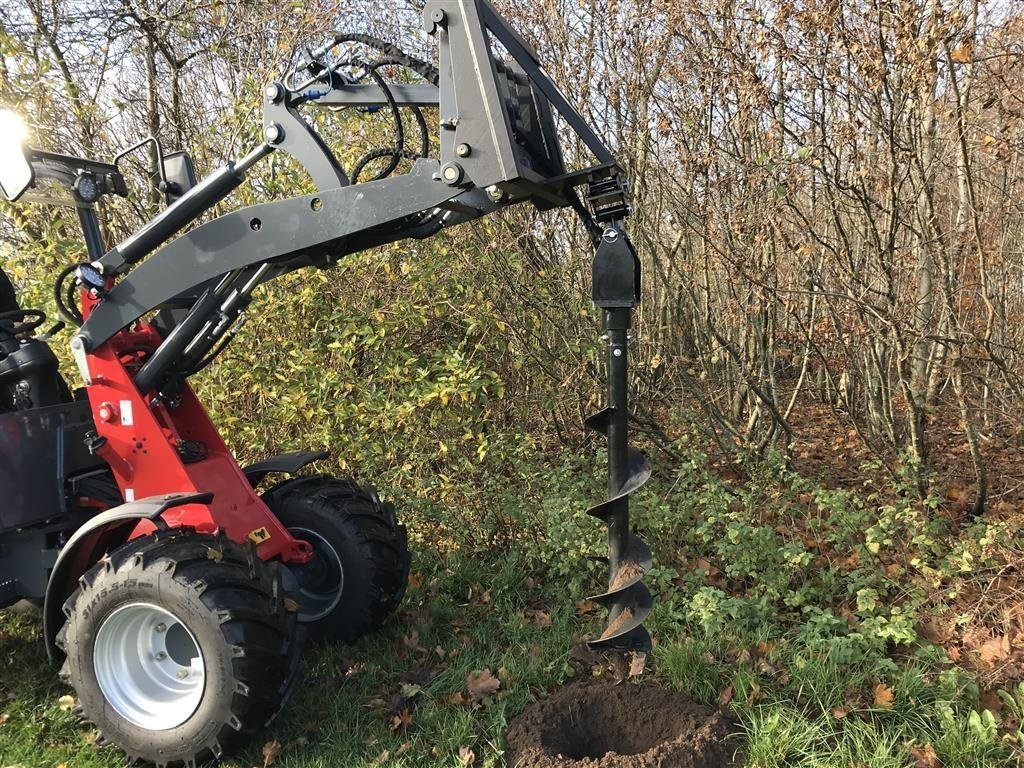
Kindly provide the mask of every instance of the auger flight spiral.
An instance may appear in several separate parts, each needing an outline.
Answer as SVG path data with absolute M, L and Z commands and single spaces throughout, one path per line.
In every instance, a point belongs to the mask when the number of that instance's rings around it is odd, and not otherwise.
M 607 437 L 607 499 L 586 511 L 607 525 L 610 571 L 607 589 L 590 599 L 609 608 L 608 624 L 599 636 L 588 641 L 590 648 L 620 651 L 649 651 L 652 639 L 642 624 L 651 611 L 653 598 L 642 580 L 653 564 L 649 547 L 630 530 L 629 497 L 650 479 L 651 469 L 645 456 L 628 443 L 628 343 L 633 309 L 640 300 L 640 264 L 622 221 L 629 211 L 625 182 L 616 173 L 605 182 L 591 185 L 589 199 L 600 229 L 592 270 L 594 303 L 604 310 L 604 327 L 607 352 L 607 406 L 586 420 L 587 427 Z

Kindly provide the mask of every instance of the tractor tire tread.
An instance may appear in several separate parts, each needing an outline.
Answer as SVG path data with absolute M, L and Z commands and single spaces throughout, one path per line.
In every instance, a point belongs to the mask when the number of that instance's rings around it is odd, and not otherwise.
M 168 574 L 178 585 L 191 592 L 209 611 L 218 625 L 223 640 L 232 651 L 230 673 L 236 684 L 228 713 L 217 730 L 194 743 L 182 743 L 177 753 L 167 756 L 132 748 L 104 731 L 104 726 L 89 716 L 103 713 L 85 712 L 103 737 L 122 746 L 130 761 L 146 760 L 160 766 L 192 766 L 211 756 L 218 757 L 232 745 L 266 727 L 282 709 L 297 679 L 300 638 L 295 614 L 286 610 L 279 575 L 270 567 L 259 561 L 252 546 L 235 543 L 222 535 L 201 534 L 187 528 L 158 531 L 115 548 L 85 574 L 65 605 L 67 615 L 73 614 L 77 603 L 107 580 L 118 575 Z M 73 623 L 70 618 L 58 632 L 58 641 L 67 651 L 86 638 L 69 637 Z M 82 683 L 68 652 L 61 671 L 62 681 Z
M 410 560 L 406 528 L 399 523 L 393 505 L 379 501 L 375 491 L 361 487 L 351 480 L 322 475 L 309 475 L 283 481 L 273 486 L 262 495 L 264 500 L 286 524 L 291 510 L 300 509 L 321 518 L 333 517 L 349 539 L 357 544 L 366 568 L 370 571 L 368 592 L 354 613 L 345 616 L 345 626 L 332 630 L 332 638 L 351 643 L 371 630 L 378 629 L 397 608 L 405 592 L 409 574 Z

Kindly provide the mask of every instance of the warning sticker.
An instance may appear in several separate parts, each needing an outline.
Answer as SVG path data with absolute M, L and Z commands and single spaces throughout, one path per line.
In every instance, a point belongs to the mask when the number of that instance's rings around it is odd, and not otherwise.
M 261 527 L 251 531 L 248 535 L 248 539 L 254 543 L 259 544 L 270 539 L 272 537 L 266 527 Z

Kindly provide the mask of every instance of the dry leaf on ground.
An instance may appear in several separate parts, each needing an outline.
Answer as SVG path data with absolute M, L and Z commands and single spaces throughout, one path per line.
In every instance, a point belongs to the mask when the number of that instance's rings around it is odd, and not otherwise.
M 981 646 L 979 650 L 979 655 L 982 662 L 988 666 L 993 666 L 997 663 L 1010 657 L 1011 651 L 1010 635 L 1002 635 L 1002 636 L 990 639 Z
M 282 745 L 280 741 L 273 740 L 264 744 L 262 749 L 263 761 L 263 768 L 270 768 L 275 762 L 279 756 L 282 750 Z
M 404 729 L 409 727 L 412 723 L 412 718 L 409 710 L 407 707 L 402 709 L 399 713 L 395 715 L 391 718 L 389 726 L 392 731 L 402 728 Z
M 474 701 L 481 701 L 493 694 L 500 688 L 501 683 L 499 679 L 495 677 L 489 668 L 482 671 L 474 671 L 469 674 L 467 678 L 467 688 L 471 696 Z
M 470 747 L 462 746 L 459 751 L 459 761 L 462 766 L 470 766 L 475 762 L 476 758 L 475 752 Z
M 882 683 L 878 683 L 874 688 L 873 693 L 875 705 L 884 708 L 891 708 L 894 697 L 894 693 L 892 688 Z
M 911 748 L 910 754 L 914 762 L 914 768 L 941 768 L 941 763 L 933 746 L 929 743 L 921 747 L 915 746 Z
M 733 697 L 734 693 L 734 687 L 730 684 L 722 691 L 719 697 L 719 704 L 722 706 L 727 706 L 731 701 Z
M 641 676 L 646 669 L 647 659 L 647 654 L 644 652 L 633 652 L 628 674 L 629 678 L 635 678 Z

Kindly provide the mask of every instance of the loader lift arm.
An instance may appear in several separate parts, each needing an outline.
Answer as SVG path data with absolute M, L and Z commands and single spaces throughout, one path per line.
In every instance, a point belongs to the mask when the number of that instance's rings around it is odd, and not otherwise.
M 624 224 L 629 212 L 627 184 L 613 154 L 542 69 L 538 56 L 487 0 L 429 0 L 423 11 L 423 29 L 438 40 L 437 68 L 365 35 L 333 35 L 286 78 L 263 88 L 263 143 L 237 162 L 227 164 L 190 189 L 135 235 L 104 253 L 92 246 L 89 264 L 76 272 L 83 287 L 84 321 L 71 345 L 86 382 L 96 374 L 95 360 L 113 338 L 157 309 L 176 308 L 177 322 L 138 361 L 133 382 L 148 407 L 178 408 L 186 379 L 221 352 L 259 284 L 305 266 L 327 267 L 349 254 L 404 239 L 428 237 L 446 227 L 483 217 L 517 203 L 529 202 L 541 209 L 571 207 L 582 217 L 594 243 L 593 299 L 604 311 L 608 369 L 608 406 L 586 422 L 608 438 L 608 499 L 588 511 L 607 523 L 611 570 L 607 590 L 594 598 L 610 608 L 609 625 L 592 644 L 622 650 L 646 650 L 651 641 L 642 623 L 651 608 L 651 596 L 641 579 L 652 563 L 649 550 L 629 529 L 629 496 L 651 476 L 646 459 L 628 445 L 627 350 L 632 311 L 640 297 L 640 265 Z M 411 155 L 401 144 L 375 156 L 389 161 L 387 172 L 366 183 L 356 183 L 364 164 L 349 176 L 302 113 L 306 107 L 413 109 L 435 105 L 439 111 L 439 157 L 417 157 L 410 173 L 391 175 L 399 160 Z M 318 192 L 229 212 L 167 242 L 234 191 L 262 158 L 280 150 L 291 155 L 310 173 Z M 556 130 L 556 115 L 579 137 L 597 160 L 591 167 L 566 172 Z M 413 70 L 425 81 L 420 84 L 386 84 L 378 70 L 386 64 Z M 380 57 L 376 62 L 334 56 L 348 46 L 369 46 Z M 585 188 L 586 205 L 576 189 Z

